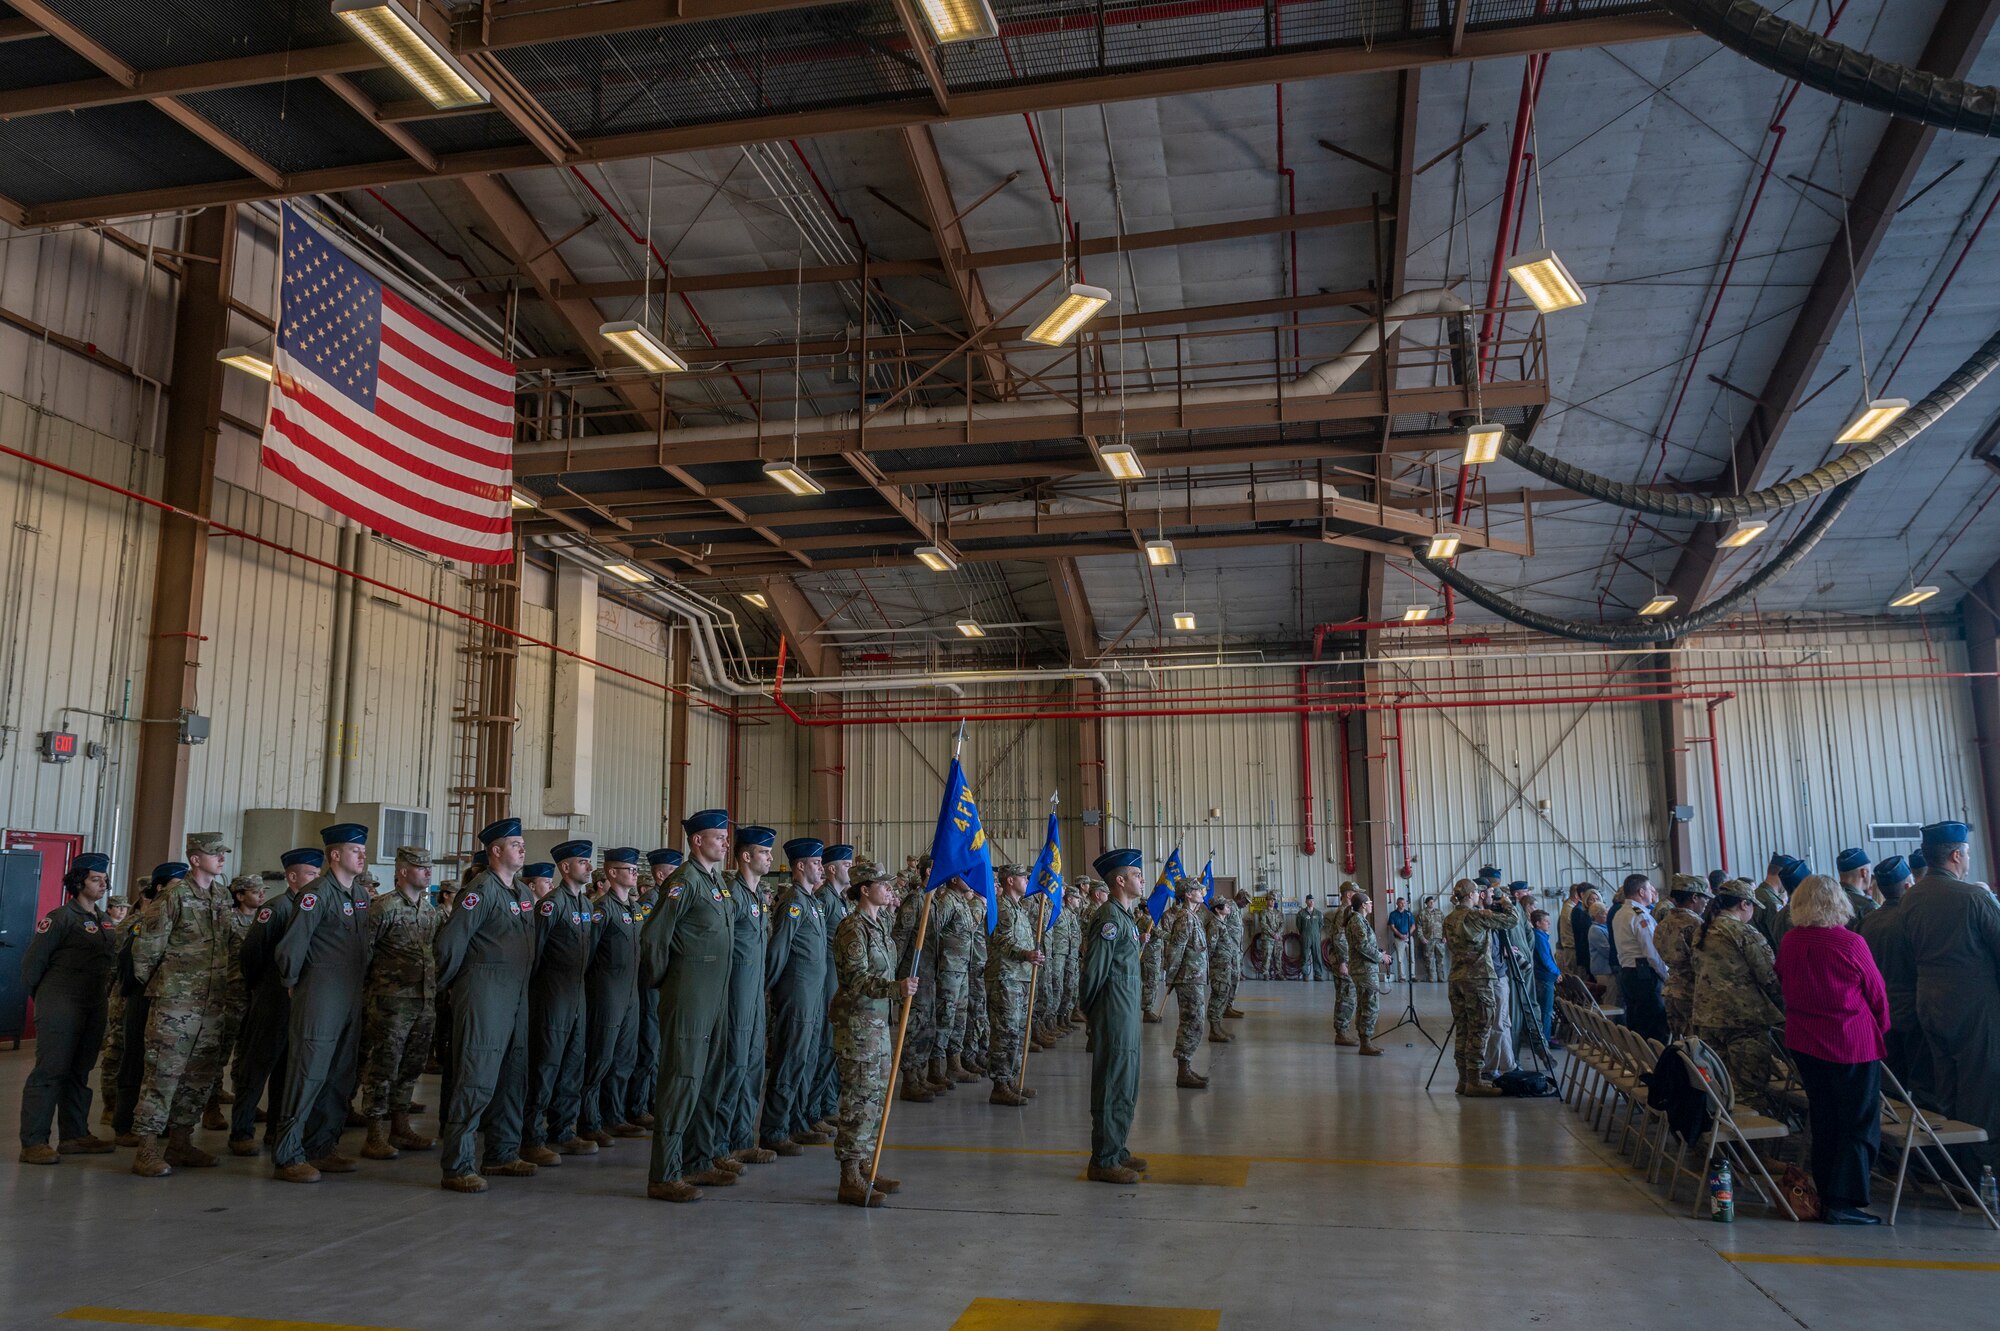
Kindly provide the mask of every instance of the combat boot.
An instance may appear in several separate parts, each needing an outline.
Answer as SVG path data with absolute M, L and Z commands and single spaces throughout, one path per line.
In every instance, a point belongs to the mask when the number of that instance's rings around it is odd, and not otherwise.
M 1208 1079 L 1195 1072 L 1189 1059 L 1178 1059 L 1178 1068 L 1177 1087 L 1184 1089 L 1205 1089 L 1209 1084 Z
M 900 1181 L 883 1176 L 878 1173 L 872 1185 L 874 1191 L 881 1194 L 893 1194 L 900 1190 Z
M 117 1135 L 114 1140 L 116 1147 L 131 1149 L 143 1145 L 143 1138 L 135 1132 L 128 1132 Z
M 789 1157 L 803 1155 L 803 1148 L 787 1136 L 769 1139 L 764 1146 L 777 1155 Z
M 1343 1030 L 1337 1032 L 1334 1042 L 1336 1047 L 1356 1047 L 1361 1043 L 1358 1039 Z
M 165 1162 L 172 1166 L 199 1168 L 214 1167 L 219 1164 L 218 1158 L 196 1147 L 191 1140 L 193 1128 L 188 1127 L 170 1129 L 164 1156 Z
M 261 1153 L 261 1147 L 255 1136 L 229 1139 L 229 1149 L 232 1155 L 240 1157 L 258 1157 Z
M 477 1174 L 467 1174 L 441 1178 L 440 1185 L 442 1189 L 464 1194 L 484 1193 L 488 1188 L 484 1178 Z
M 1211 1022 L 1209 1026 L 1208 1037 L 1209 1042 L 1218 1043 L 1224 1043 L 1233 1042 L 1233 1036 L 1229 1035 L 1222 1027 L 1219 1022 Z
M 734 1175 L 739 1175 L 746 1172 L 747 1167 L 745 1163 L 728 1155 L 715 1157 L 712 1161 L 713 1166 L 718 1169 L 723 1169 Z
M 630 1139 L 644 1138 L 650 1135 L 646 1129 L 633 1122 L 623 1122 L 611 1126 L 609 1132 L 612 1137 Z
M 557 1152 L 540 1143 L 522 1147 L 519 1158 L 539 1167 L 558 1167 L 561 1163 L 561 1159 Z
M 935 1097 L 926 1083 L 914 1075 L 906 1074 L 902 1079 L 900 1098 L 915 1103 L 930 1103 Z
M 596 1154 L 599 1148 L 594 1139 L 588 1139 L 579 1135 L 573 1135 L 556 1143 L 553 1149 L 562 1155 L 572 1155 L 587 1156 Z
M 1227 1018 L 1234 1019 L 1239 1019 L 1244 1017 L 1245 1013 L 1239 1010 L 1231 1003 L 1225 1010 L 1223 1015 Z
M 1087 1017 L 1082 1009 L 1079 1007 L 1073 1009 L 1068 1019 L 1072 1025 L 1087 1025 Z
M 934 1056 L 929 1060 L 926 1077 L 934 1094 L 941 1095 L 949 1092 L 955 1084 L 947 1071 L 947 1062 L 945 1058 Z
M 1359 1056 L 1381 1056 L 1384 1051 L 1372 1043 L 1372 1039 L 1365 1038 L 1359 1042 L 1358 1052 Z
M 1142 1013 L 1142 1022 L 1150 1024 L 1158 1024 L 1161 1020 L 1159 1013 L 1152 1011 L 1146 1011 Z
M 979 1075 L 966 1066 L 961 1055 L 954 1054 L 949 1060 L 947 1066 L 947 1075 L 959 1084 L 972 1084 L 981 1079 Z
M 686 1182 L 691 1185 L 701 1187 L 721 1187 L 732 1186 L 736 1181 L 736 1175 L 731 1171 L 711 1166 L 708 1170 L 687 1176 Z
M 666 1182 L 649 1184 L 647 1188 L 648 1199 L 678 1203 L 690 1203 L 700 1200 L 702 1195 L 699 1189 L 682 1180 L 678 1179 Z
M 814 1146 L 831 1144 L 832 1135 L 814 1130 L 810 1130 L 803 1133 L 796 1134 L 792 1140 L 797 1144 L 803 1146 Z
M 814 1121 L 810 1126 L 810 1131 L 827 1135 L 830 1139 L 837 1130 L 837 1124 L 826 1118 L 821 1118 Z
M 366 1128 L 368 1120 L 360 1113 L 350 1105 L 345 1113 L 344 1127 L 349 1129 L 356 1128 Z
M 409 1112 L 396 1112 L 392 1114 L 389 1132 L 389 1141 L 391 1145 L 404 1150 L 428 1150 L 435 1146 L 435 1140 L 416 1131 L 411 1122 Z
M 322 1176 L 319 1170 L 309 1163 L 301 1162 L 287 1166 L 275 1167 L 273 1175 L 275 1180 L 293 1183 L 310 1184 L 320 1182 Z
M 1135 1170 L 1124 1165 L 1101 1166 L 1093 1162 L 1087 1167 L 1086 1178 L 1090 1181 L 1095 1181 L 1126 1185 L 1140 1183 L 1140 1174 Z
M 732 1152 L 732 1158 L 744 1164 L 769 1164 L 775 1162 L 777 1156 L 776 1152 L 761 1146 L 756 1146 Z
M 645 1112 L 641 1112 L 631 1116 L 631 1122 L 644 1129 L 650 1130 L 655 1124 L 656 1120 L 653 1114 Z
M 78 1154 L 101 1154 L 112 1153 L 115 1148 L 111 1141 L 99 1138 L 92 1134 L 87 1134 L 82 1137 L 61 1140 L 58 1144 L 58 1152 L 63 1155 Z
M 201 1125 L 203 1129 L 213 1131 L 226 1131 L 230 1125 L 229 1121 L 223 1114 L 216 1098 L 212 1097 L 204 1110 Z
M 57 1150 L 45 1143 L 31 1146 L 23 1146 L 18 1159 L 21 1163 L 35 1165 L 55 1165 L 60 1163 L 60 1156 Z
M 601 1149 L 607 1149 L 613 1147 L 616 1143 L 616 1139 L 608 1132 L 601 1128 L 587 1134 L 591 1139 L 596 1142 Z
M 132 1171 L 135 1175 L 151 1178 L 172 1175 L 172 1167 L 163 1156 L 162 1139 L 156 1135 L 147 1135 L 139 1138 L 137 1153 L 132 1166 Z
M 866 1179 L 862 1177 L 858 1160 L 842 1161 L 837 1199 L 840 1203 L 861 1207 L 881 1206 L 884 1199 L 881 1194 L 870 1189 Z
M 1004 1081 L 995 1081 L 987 1103 L 1015 1107 L 1022 1107 L 1028 1103 L 1026 1098 L 1013 1089 L 1011 1085 Z
M 1031 1052 L 1046 1052 L 1050 1047 L 1049 1043 L 1045 1041 L 1039 1028 L 1030 1033 L 1028 1044 Z
M 389 1139 L 388 1127 L 383 1119 L 370 1119 L 367 1139 L 360 1152 L 362 1157 L 373 1160 L 391 1160 L 399 1158 L 400 1153 Z
M 349 1173 L 358 1172 L 358 1164 L 355 1158 L 343 1156 L 336 1150 L 309 1162 L 312 1167 L 323 1173 Z
M 1478 1077 L 1463 1079 L 1455 1094 L 1470 1098 L 1488 1098 L 1497 1097 L 1503 1094 L 1497 1087 Z
M 489 1163 L 482 1166 L 485 1173 L 493 1176 L 519 1178 L 527 1178 L 534 1177 L 538 1171 L 538 1165 L 522 1156 L 507 1161 L 496 1163 Z

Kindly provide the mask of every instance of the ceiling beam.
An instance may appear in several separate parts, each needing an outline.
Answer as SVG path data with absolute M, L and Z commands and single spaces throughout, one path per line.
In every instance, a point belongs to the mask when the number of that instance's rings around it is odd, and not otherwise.
M 1093 662 L 1097 652 L 1097 638 L 1094 615 L 1090 607 L 1076 558 L 1066 556 L 1047 560 L 1045 565 L 1063 627 L 1070 666 L 1084 666 Z
M 804 592 L 789 578 L 765 578 L 762 583 L 762 589 L 773 617 L 790 646 L 793 658 L 812 676 L 825 677 L 839 674 L 839 655 L 837 646 L 818 635 L 823 622 Z
M 384 119 L 379 106 L 346 76 L 338 74 L 321 75 L 321 82 L 373 126 L 380 133 L 413 161 L 433 172 L 439 170 L 439 156 L 401 125 Z
M 931 128 L 923 124 L 903 129 L 900 136 L 906 160 L 917 186 L 921 210 L 963 318 L 963 326 L 969 330 L 993 328 L 996 319 L 978 276 L 963 261 L 970 248 Z M 1004 353 L 983 347 L 976 358 L 990 395 L 999 399 L 1013 396 L 1012 379 Z
M 893 0 L 894 8 L 908 38 L 910 53 L 923 74 L 938 110 L 948 114 L 950 109 L 950 89 L 938 61 L 929 30 L 917 13 L 913 0 Z
M 1709 484 L 1718 493 L 1744 493 L 1760 488 L 1830 342 L 1839 331 L 1854 295 L 1935 137 L 1936 130 L 1909 120 L 1891 119 L 1887 126 L 1796 316 L 1787 341 L 1757 397 L 1757 404 L 1734 444 L 1730 463 Z M 2000 0 L 1946 4 L 1916 67 L 1947 78 L 1966 78 L 2000 14 Z M 1702 524 L 1691 534 L 1666 586 L 1687 607 L 1703 604 L 1715 586 L 1724 553 L 1718 542 L 1724 530 L 1717 524 Z
M 1405 547 L 1358 535 L 1324 534 L 1307 527 L 1175 537 L 1180 549 L 1255 548 L 1290 545 L 1327 545 L 1407 559 Z M 1068 540 L 961 552 L 964 564 L 1106 556 L 1132 557 L 1134 550 L 1128 537 L 1114 541 Z M 881 568 L 920 568 L 910 557 L 890 552 L 875 552 L 864 555 L 816 560 L 815 571 L 842 571 Z M 762 577 L 775 572 L 770 565 L 753 563 L 715 565 L 713 575 L 720 577 Z
M 1192 63 L 1161 68 L 1100 73 L 954 94 L 948 115 L 927 95 L 843 107 L 638 131 L 578 141 L 572 164 L 584 164 L 815 136 L 882 130 L 927 123 L 974 121 L 1032 111 L 1423 67 L 1687 35 L 1687 25 L 1664 15 L 1643 13 L 1528 23 L 1470 33 L 1456 56 L 1442 34 L 1335 49 L 1305 49 L 1244 56 L 1220 53 Z M 435 173 L 413 162 L 389 161 L 291 174 L 275 189 L 251 178 L 54 202 L 28 210 L 31 225 L 48 225 L 291 194 L 347 190 L 428 178 L 469 176 L 545 165 L 547 156 L 533 145 L 445 154 Z M 0 95 L 0 117 L 118 101 L 373 67 L 376 61 L 357 43 L 142 73 L 136 92 L 105 78 L 94 99 L 74 84 Z M 609 4 L 571 8 L 563 38 L 585 37 L 604 28 L 590 17 Z

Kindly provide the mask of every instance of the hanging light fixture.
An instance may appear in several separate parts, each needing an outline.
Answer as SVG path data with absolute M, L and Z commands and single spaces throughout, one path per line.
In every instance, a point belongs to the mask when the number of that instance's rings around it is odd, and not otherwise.
M 634 320 L 604 322 L 599 331 L 603 338 L 651 373 L 674 373 L 687 371 L 687 363 L 648 328 Z
M 1519 255 L 1507 262 L 1506 267 L 1511 278 L 1541 313 L 1546 314 L 1580 306 L 1586 302 L 1585 294 L 1560 259 L 1552 250 L 1544 248 Z
M 1100 463 L 1104 471 L 1117 481 L 1135 481 L 1145 478 L 1145 469 L 1135 450 L 1127 443 L 1115 443 L 1101 446 L 1098 451 Z
M 825 487 L 814 479 L 793 461 L 775 460 L 764 464 L 763 471 L 768 478 L 794 495 L 803 496 L 816 496 L 825 494 Z
M 510 492 L 510 500 L 511 508 L 515 510 L 533 510 L 539 508 L 538 497 L 515 486 Z
M 967 638 L 982 638 L 987 636 L 986 631 L 975 619 L 967 618 L 956 622 L 957 631 Z
M 219 362 L 269 382 L 273 380 L 274 370 L 272 362 L 266 355 L 247 346 L 233 346 L 222 349 L 216 356 Z
M 921 8 L 925 21 L 939 44 L 947 44 L 979 39 L 989 39 L 998 35 L 999 29 L 995 15 L 987 0 L 921 0 Z
M 1915 607 L 1931 599 L 1939 594 L 1940 588 L 1935 585 L 1919 585 L 1912 587 L 1906 592 L 1892 600 L 1889 604 L 1891 608 L 1903 609 Z
M 1910 408 L 1907 399 L 1874 399 L 1853 418 L 1834 442 L 1843 445 L 1872 442 Z
M 1078 283 L 1070 285 L 1065 293 L 1040 320 L 1023 334 L 1023 339 L 1030 343 L 1050 347 L 1059 347 L 1067 344 L 1086 323 L 1112 300 L 1111 293 L 1103 288 Z
M 414 87 L 425 100 L 442 111 L 487 104 L 491 97 L 474 79 L 469 71 L 397 0 L 334 0 L 331 12 L 384 61 Z
M 1670 593 L 1657 593 L 1638 611 L 1641 616 L 1651 617 L 1664 614 L 1678 603 L 1678 597 Z
M 749 604 L 760 609 L 768 609 L 769 605 L 767 596 L 760 592 L 741 592 L 741 598 Z
M 1195 631 L 1197 627 L 1197 619 L 1195 613 L 1188 611 L 1182 611 L 1173 613 L 1172 620 L 1173 626 L 1176 631 L 1185 632 Z
M 652 581 L 649 574 L 628 563 L 610 563 L 603 566 L 606 571 L 632 584 L 645 584 Z
M 1470 428 L 1467 433 L 1463 461 L 1468 466 L 1489 464 L 1497 460 L 1505 434 L 1505 427 L 1497 424 L 1480 424 Z
M 1432 537 L 1427 552 L 1428 557 L 1433 560 L 1447 560 L 1453 558 L 1458 552 L 1462 539 L 1460 535 L 1455 533 L 1439 532 Z
M 1421 622 L 1429 618 L 1431 607 L 1427 604 L 1412 604 L 1407 606 L 1401 617 L 1403 622 L 1410 623 Z
M 914 555 L 919 561 L 934 572 L 950 572 L 958 566 L 958 561 L 945 549 L 936 545 L 926 545 L 915 548 Z
M 1719 539 L 1718 545 L 1725 548 L 1741 548 L 1753 541 L 1768 529 L 1768 523 L 1758 520 L 1743 520 L 1736 523 L 1728 533 Z
M 1154 566 L 1169 566 L 1177 563 L 1177 552 L 1174 544 L 1170 539 L 1161 538 L 1145 541 L 1144 550 L 1149 563 Z

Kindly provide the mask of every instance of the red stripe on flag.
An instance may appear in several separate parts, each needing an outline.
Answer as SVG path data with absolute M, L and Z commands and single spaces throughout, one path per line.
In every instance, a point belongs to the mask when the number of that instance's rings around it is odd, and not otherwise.
M 434 389 L 402 372 L 385 355 L 379 363 L 379 378 L 424 406 L 487 438 L 511 439 L 512 429 L 511 413 L 506 419 L 486 416 L 466 405 L 452 400 Z
M 511 475 L 511 453 L 483 449 L 474 441 L 455 437 L 393 404 L 381 401 L 379 393 L 373 417 L 387 427 L 406 433 L 416 440 L 453 455 L 472 465 L 486 468 L 504 475 Z
M 353 512 L 353 497 L 327 486 L 267 444 L 262 451 L 262 461 L 265 468 L 283 477 L 299 489 L 335 510 L 353 517 L 371 529 L 429 553 L 473 563 L 499 564 L 512 562 L 512 545 L 493 547 L 465 544 L 434 532 L 412 527 L 371 511 Z
M 511 513 L 505 509 L 491 515 L 481 515 L 407 489 L 391 477 L 363 467 L 360 458 L 322 441 L 307 425 L 288 419 L 279 408 L 273 411 L 269 427 L 288 439 L 301 451 L 312 456 L 352 480 L 357 487 L 377 499 L 471 532 L 499 533 L 511 529 Z M 341 511 L 366 521 L 368 516 L 336 505 Z M 494 502 L 489 496 L 467 496 L 475 502 Z
M 511 418 L 513 403 L 511 384 L 503 386 L 491 380 L 480 378 L 460 366 L 439 358 L 428 349 L 385 323 L 381 331 L 381 344 L 385 350 L 393 350 L 396 355 L 421 367 L 426 371 L 470 393 L 507 410 Z
M 454 438 L 394 407 L 379 403 L 370 417 L 388 428 L 379 435 L 354 422 L 331 403 L 325 401 L 300 378 L 280 376 L 278 398 L 295 400 L 320 419 L 400 469 L 481 498 L 494 498 L 499 482 L 485 483 L 494 487 L 494 493 L 480 494 L 476 488 L 482 483 L 463 474 L 402 451 L 389 436 L 399 431 L 469 464 L 509 475 L 512 461 L 504 455 L 479 448 L 476 444 Z
M 467 358 L 511 379 L 516 373 L 516 365 L 468 339 L 418 309 L 384 285 L 383 294 L 384 305 L 428 334 Z

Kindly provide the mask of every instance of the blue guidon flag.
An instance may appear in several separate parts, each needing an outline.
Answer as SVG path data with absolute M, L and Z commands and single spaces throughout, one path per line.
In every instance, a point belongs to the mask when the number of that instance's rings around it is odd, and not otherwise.
M 1180 883 L 1185 880 L 1186 875 L 1180 856 L 1180 851 L 1178 847 L 1172 850 L 1163 863 L 1160 875 L 1146 902 L 1146 908 L 1156 923 L 1171 903 Z
M 283 204 L 280 307 L 270 412 L 262 445 L 262 464 L 320 502 L 383 534 L 428 553 L 476 564 L 512 561 L 511 479 L 515 366 L 420 310 L 347 255 L 294 206 Z
M 955 756 L 948 776 L 932 844 L 933 863 L 925 890 L 933 890 L 955 876 L 962 879 L 986 902 L 986 930 L 990 934 L 997 921 L 997 903 L 994 893 L 990 846 L 983 830 L 975 798 L 966 781 L 962 763 Z
M 1032 869 L 1028 894 L 1046 893 L 1051 900 L 1047 924 L 1053 924 L 1062 912 L 1065 889 L 1060 848 L 1057 815 L 1052 809 L 1049 815 L 1044 844 Z

